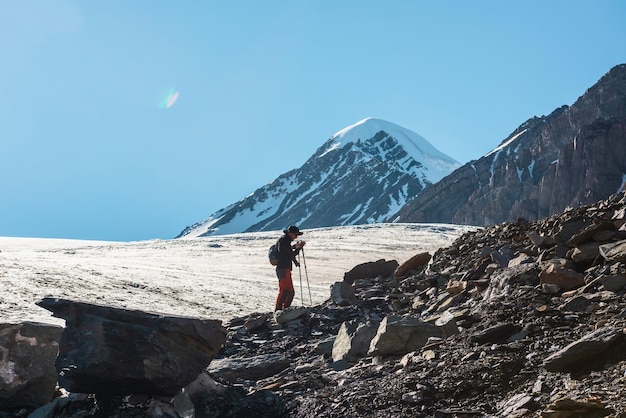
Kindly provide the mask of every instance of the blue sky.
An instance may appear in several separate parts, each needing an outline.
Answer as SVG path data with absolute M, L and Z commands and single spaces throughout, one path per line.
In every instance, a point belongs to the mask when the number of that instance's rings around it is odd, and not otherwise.
M 0 236 L 46 237 L 125 241 L 175 237 L 183 228 L 240 199 L 285 172 L 301 166 L 332 134 L 368 116 L 383 119 L 417 132 L 443 152 L 464 163 L 488 153 L 524 121 L 572 103 L 614 66 L 626 62 L 626 2 L 620 0 L 438 1 L 399 0 L 390 2 L 362 0 L 260 1 L 208 1 L 110 0 L 105 2 L 57 0 L 0 0 Z M 170 107 L 161 106 L 174 91 L 179 97 Z

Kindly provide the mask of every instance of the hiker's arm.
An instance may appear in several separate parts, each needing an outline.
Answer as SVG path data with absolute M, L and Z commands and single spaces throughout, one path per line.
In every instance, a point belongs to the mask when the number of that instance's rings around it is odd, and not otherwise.
M 299 254 L 300 251 L 306 243 L 305 241 L 298 241 L 292 248 L 293 253 L 294 257 Z

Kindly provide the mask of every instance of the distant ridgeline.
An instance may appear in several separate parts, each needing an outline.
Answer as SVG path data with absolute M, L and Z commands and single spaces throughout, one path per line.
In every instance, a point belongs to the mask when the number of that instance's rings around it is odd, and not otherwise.
M 573 208 L 603 200 L 623 189 L 626 179 L 626 63 L 613 68 L 572 105 L 558 108 L 549 115 L 530 119 L 517 128 L 500 146 L 476 161 L 471 161 L 420 194 L 403 208 L 396 219 L 402 222 L 439 222 L 485 226 L 518 219 L 537 220 L 559 213 L 567 208 Z

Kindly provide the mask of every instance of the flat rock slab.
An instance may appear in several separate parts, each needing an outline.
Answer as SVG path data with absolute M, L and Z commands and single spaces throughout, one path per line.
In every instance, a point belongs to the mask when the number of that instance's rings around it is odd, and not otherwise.
M 71 392 L 113 394 L 140 394 L 172 396 L 178 393 L 180 389 L 194 380 L 210 362 L 225 341 L 226 331 L 221 325 L 221 321 L 160 314 L 53 298 L 43 298 L 38 305 L 53 312 L 54 316 L 65 319 L 66 325 L 59 342 L 59 353 L 55 365 L 59 375 L 59 385 Z
M 608 327 L 604 328 L 600 328 L 586 335 L 585 336 L 546 358 L 544 362 L 544 366 L 547 371 L 554 372 L 575 372 L 586 367 L 585 363 L 606 351 L 624 335 L 621 329 L 613 327 Z
M 260 380 L 274 375 L 281 372 L 290 366 L 290 360 L 281 354 L 270 354 L 246 358 L 235 358 L 215 359 L 209 366 L 207 370 L 209 374 L 233 383 L 239 379 L 250 380 Z

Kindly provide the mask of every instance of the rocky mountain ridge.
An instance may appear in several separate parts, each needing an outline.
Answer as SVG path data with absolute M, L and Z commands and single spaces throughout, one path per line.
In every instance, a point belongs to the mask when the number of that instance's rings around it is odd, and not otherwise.
M 427 188 L 400 210 L 394 220 L 401 222 L 440 222 L 486 226 L 514 220 L 520 217 L 530 220 L 537 220 L 559 213 L 567 208 L 593 203 L 621 190 L 626 182 L 626 64 L 615 66 L 572 105 L 560 107 L 547 116 L 531 118 L 514 131 L 501 145 L 480 159 L 467 163 L 439 182 Z

